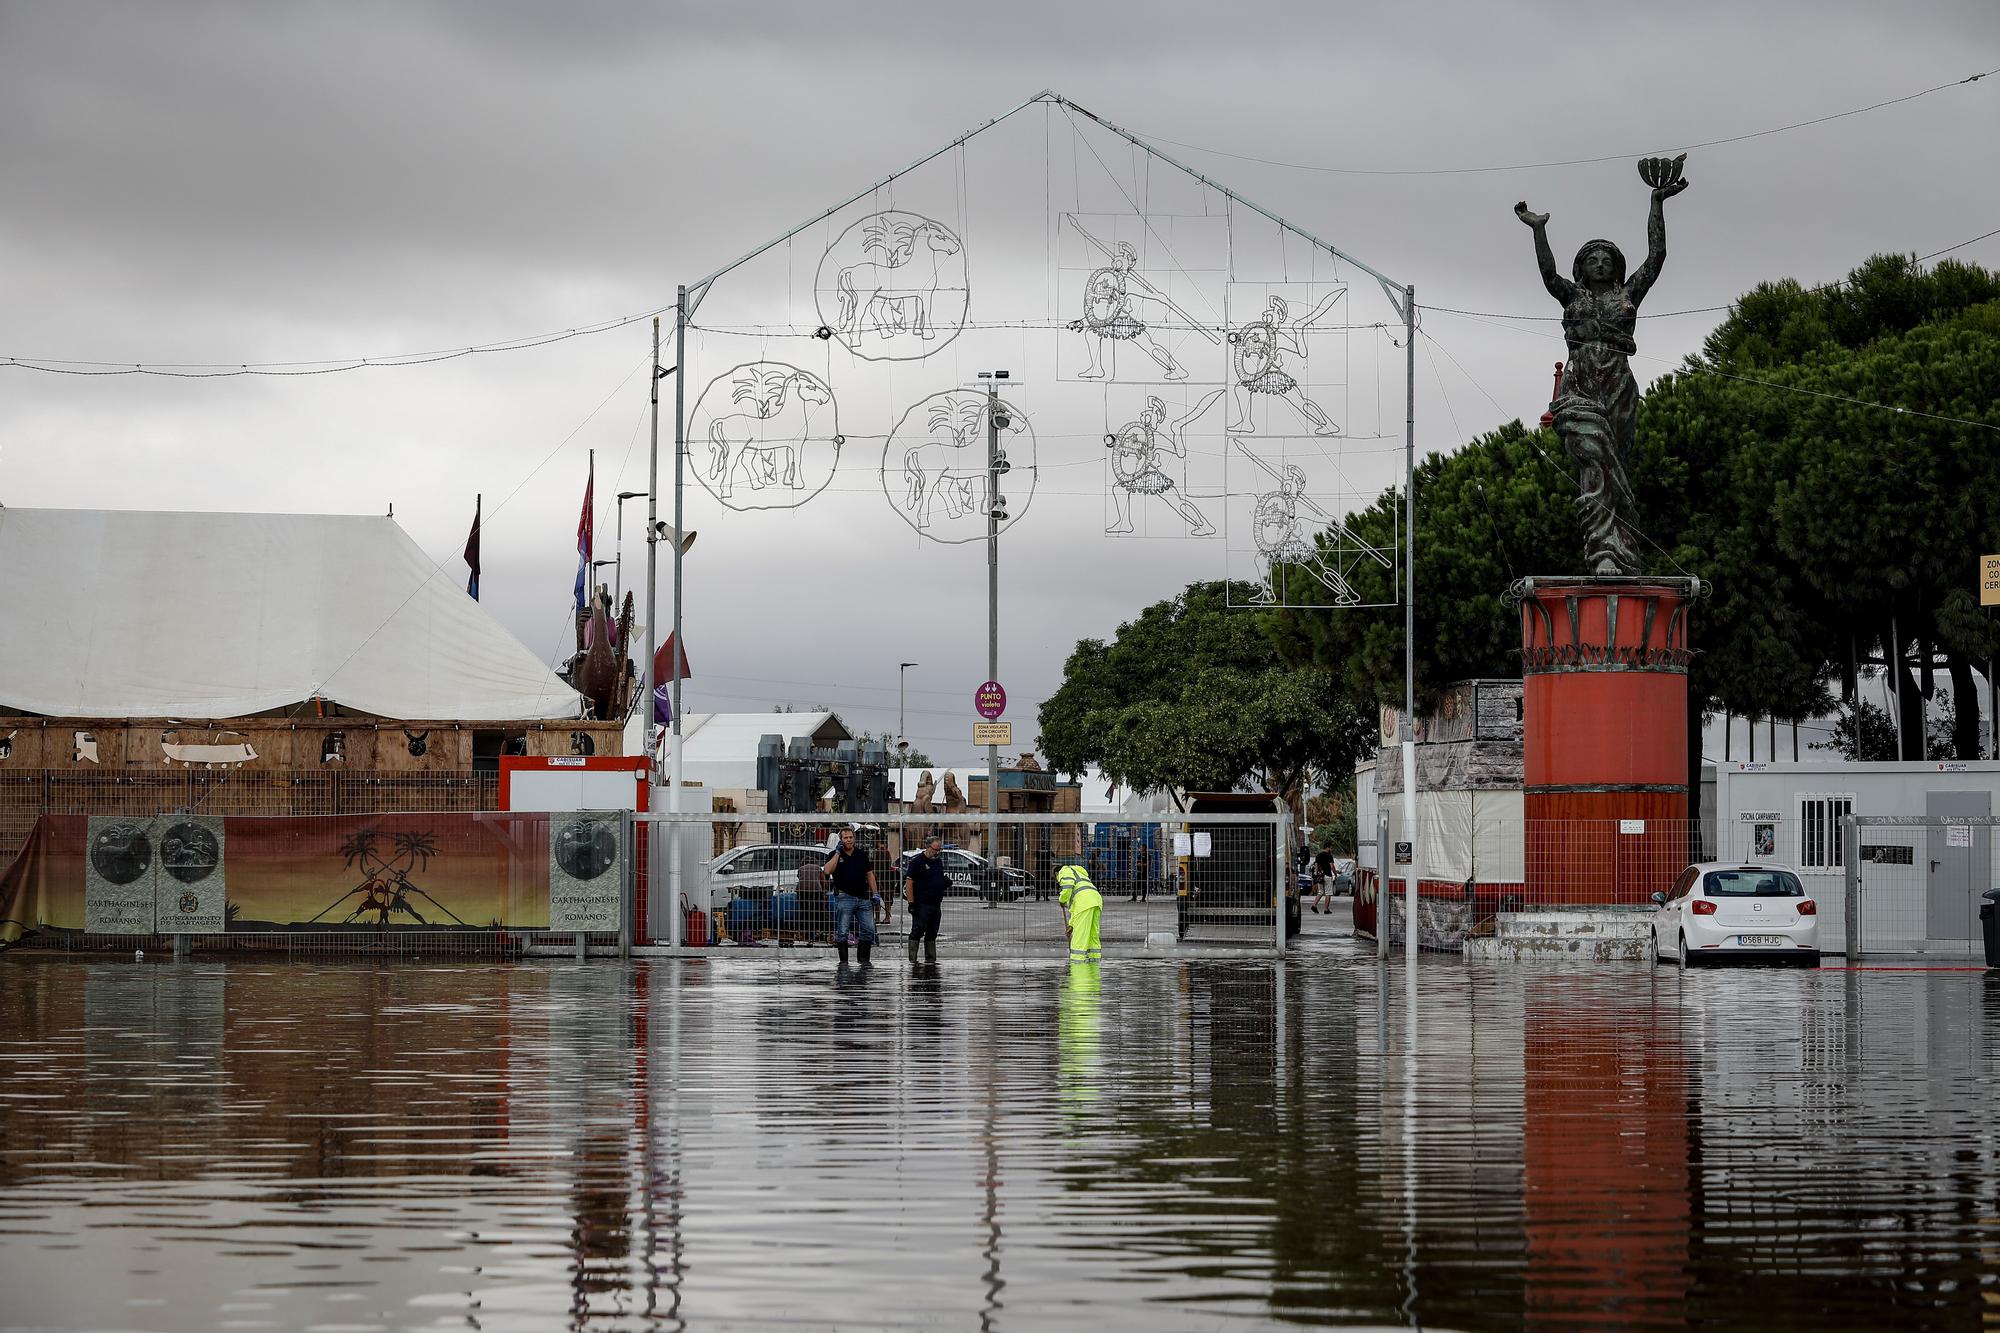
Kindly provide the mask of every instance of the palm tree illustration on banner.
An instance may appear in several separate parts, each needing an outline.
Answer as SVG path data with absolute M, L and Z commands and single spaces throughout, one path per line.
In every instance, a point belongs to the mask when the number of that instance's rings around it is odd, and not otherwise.
M 429 831 L 399 831 L 390 836 L 386 855 L 382 847 L 383 837 L 379 830 L 363 827 L 343 839 L 340 848 L 345 866 L 363 878 L 307 921 L 318 922 L 352 899 L 356 900 L 342 923 L 351 923 L 374 912 L 377 926 L 388 926 L 391 915 L 401 913 L 420 925 L 432 924 L 410 901 L 413 896 L 422 899 L 457 925 L 468 925 L 414 881 L 412 874 L 421 874 L 439 851 L 434 837 Z

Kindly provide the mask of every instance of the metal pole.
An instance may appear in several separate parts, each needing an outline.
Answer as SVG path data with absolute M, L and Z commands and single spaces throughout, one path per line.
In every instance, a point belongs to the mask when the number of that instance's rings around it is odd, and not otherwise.
M 1896 619 L 1892 614 L 1891 619 L 1890 645 L 1885 653 L 1885 661 L 1892 674 L 1891 679 L 1893 694 L 1892 704 L 1895 720 L 1895 731 L 1897 742 L 1897 761 L 1907 759 L 1902 701 L 1903 672 L 1900 639 Z
M 675 417 L 674 426 L 673 611 L 672 698 L 669 812 L 681 813 L 683 688 L 682 683 L 682 639 L 684 530 L 685 376 L 677 372 L 684 363 L 687 316 L 687 295 L 685 286 L 677 292 Z M 682 888 L 682 831 L 677 824 L 671 836 L 670 868 L 672 893 L 678 895 Z M 673 938 L 676 945 L 682 942 L 683 924 L 676 896 L 675 901 Z
M 622 597 L 622 515 L 623 501 L 622 496 L 616 503 L 616 530 L 614 560 L 614 581 L 613 602 L 615 614 Z M 656 372 L 658 368 L 656 348 L 654 358 Z M 658 378 L 656 373 L 653 381 L 656 387 Z
M 1406 343 L 1406 452 L 1405 507 L 1405 703 L 1400 730 L 1403 778 L 1403 829 L 1413 848 L 1405 883 L 1405 960 L 1410 969 L 1409 986 L 1413 997 L 1418 946 L 1417 773 L 1414 734 L 1414 411 L 1416 308 L 1413 284 L 1403 288 Z
M 648 758 L 647 782 L 656 788 L 659 780 L 657 754 L 652 743 L 655 694 L 658 682 L 655 677 L 657 634 L 657 521 L 658 467 L 660 355 L 660 320 L 654 316 L 650 397 L 651 425 L 649 451 L 648 510 L 646 528 L 646 644 L 643 666 L 641 708 L 645 711 L 641 734 Z M 657 834 L 662 825 L 647 826 L 649 888 L 658 881 L 653 858 L 658 855 Z M 675 922 L 669 943 L 679 944 L 680 912 L 670 909 L 669 916 Z M 649 792 L 648 809 L 653 808 Z M 671 838 L 673 826 L 666 826 Z
M 998 434 L 997 415 L 1000 407 L 997 382 L 988 385 L 987 437 L 988 521 L 989 680 L 998 681 L 997 663 L 999 628 L 998 603 L 998 569 L 999 499 L 997 463 L 998 453 Z M 987 803 L 989 817 L 998 814 L 998 747 L 990 744 L 987 748 Z M 989 820 L 987 848 L 994 902 L 998 902 L 1000 885 L 999 868 L 998 824 Z

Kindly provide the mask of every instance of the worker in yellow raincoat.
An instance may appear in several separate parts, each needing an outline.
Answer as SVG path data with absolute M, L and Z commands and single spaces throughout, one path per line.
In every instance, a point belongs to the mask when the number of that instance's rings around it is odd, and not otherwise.
M 1102 898 L 1083 866 L 1069 865 L 1061 868 L 1057 873 L 1058 901 L 1063 908 L 1069 936 L 1069 957 L 1072 962 L 1097 961 L 1101 960 L 1100 929 Z

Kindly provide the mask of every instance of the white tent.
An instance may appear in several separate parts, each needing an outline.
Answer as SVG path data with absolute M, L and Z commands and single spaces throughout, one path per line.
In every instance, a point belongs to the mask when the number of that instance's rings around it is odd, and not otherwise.
M 810 737 L 815 746 L 828 748 L 855 735 L 835 712 L 785 712 L 768 711 L 728 713 L 688 713 L 683 721 L 683 780 L 722 790 L 755 788 L 759 745 L 764 734 L 786 737 Z M 629 755 L 645 754 L 644 715 L 640 709 L 627 721 L 624 752 Z
M 437 567 L 390 518 L 367 516 L 152 512 L 0 508 L 0 709 L 79 717 L 231 717 L 278 709 L 323 696 L 357 712 L 401 719 L 517 720 L 578 717 L 580 697 L 466 593 L 457 559 Z

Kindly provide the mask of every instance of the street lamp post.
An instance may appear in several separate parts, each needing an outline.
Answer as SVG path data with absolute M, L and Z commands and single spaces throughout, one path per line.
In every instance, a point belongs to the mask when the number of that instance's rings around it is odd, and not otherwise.
M 901 799 L 901 784 L 905 758 L 908 748 L 905 726 L 905 682 L 907 670 L 921 664 L 914 662 L 900 662 L 899 667 L 899 704 L 897 742 L 898 776 L 898 798 Z
M 617 493 L 617 532 L 614 567 L 614 605 L 622 599 L 622 514 L 624 502 L 629 499 L 646 497 L 647 491 L 622 491 Z

